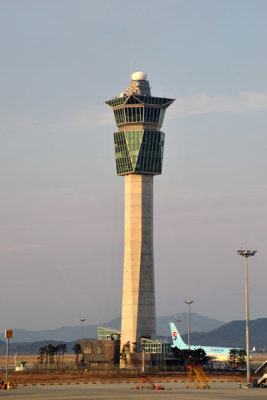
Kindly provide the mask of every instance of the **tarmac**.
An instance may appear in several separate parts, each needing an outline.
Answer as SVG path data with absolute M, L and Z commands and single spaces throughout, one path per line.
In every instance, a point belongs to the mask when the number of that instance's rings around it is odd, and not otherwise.
M 29 399 L 44 400 L 81 400 L 85 399 L 102 400 L 116 400 L 120 399 L 125 400 L 137 399 L 154 400 L 159 398 L 165 400 L 196 400 L 196 398 L 203 400 L 213 400 L 266 399 L 267 397 L 267 389 L 261 388 L 254 388 L 248 389 L 244 387 L 239 388 L 238 383 L 211 383 L 211 389 L 193 388 L 186 388 L 185 383 L 177 382 L 179 383 L 171 383 L 163 384 L 165 390 L 160 391 L 147 389 L 137 390 L 134 383 L 110 384 L 76 384 L 68 385 L 26 386 L 19 386 L 16 390 L 0 391 L 0 397 L 23 400 Z

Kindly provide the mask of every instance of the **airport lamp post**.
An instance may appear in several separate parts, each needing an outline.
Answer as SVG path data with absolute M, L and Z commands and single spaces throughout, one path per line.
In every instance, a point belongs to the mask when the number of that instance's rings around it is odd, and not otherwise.
M 237 251 L 239 255 L 244 257 L 245 259 L 245 283 L 246 303 L 246 356 L 247 376 L 247 384 L 251 383 L 250 382 L 250 353 L 249 322 L 249 311 L 248 290 L 248 257 L 255 256 L 255 255 L 257 251 L 255 250 L 252 251 L 248 250 L 239 250 Z
M 81 325 L 81 340 L 83 340 L 83 323 L 84 323 L 86 319 L 82 318 L 80 319 Z
M 188 306 L 188 350 L 190 350 L 190 306 L 193 302 L 193 300 L 187 300 L 183 302 L 186 303 Z
M 8 385 L 8 370 L 9 354 L 9 341 L 13 336 L 13 330 L 5 330 L 5 337 L 7 341 L 7 345 L 6 358 L 6 385 Z

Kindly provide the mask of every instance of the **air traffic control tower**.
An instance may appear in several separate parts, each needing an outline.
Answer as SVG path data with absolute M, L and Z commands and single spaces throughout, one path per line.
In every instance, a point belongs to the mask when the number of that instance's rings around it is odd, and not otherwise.
M 125 215 L 124 248 L 124 265 L 122 311 L 121 336 L 121 347 L 128 342 L 137 344 L 137 351 L 141 350 L 141 338 L 154 340 L 156 336 L 155 301 L 153 245 L 153 176 L 162 173 L 164 142 L 165 135 L 160 130 L 163 123 L 165 111 L 174 100 L 169 98 L 155 97 L 151 96 L 150 87 L 145 72 L 134 72 L 129 87 L 121 93 L 119 97 L 105 102 L 114 109 L 113 110 L 118 131 L 114 133 L 115 155 L 117 174 L 125 177 Z

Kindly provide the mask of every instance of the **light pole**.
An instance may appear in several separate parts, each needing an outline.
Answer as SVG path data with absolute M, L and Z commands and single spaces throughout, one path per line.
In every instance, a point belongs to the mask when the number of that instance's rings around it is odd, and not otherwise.
M 9 354 L 9 341 L 13 336 L 13 330 L 5 330 L 5 337 L 7 341 L 7 345 L 6 360 L 6 385 L 8 385 L 8 370 Z
M 187 300 L 183 302 L 186 303 L 188 306 L 188 350 L 190 350 L 190 306 L 193 302 L 193 300 Z
M 81 340 L 83 340 L 83 323 L 84 323 L 86 319 L 82 318 L 80 318 L 81 326 Z
M 251 383 L 250 382 L 250 350 L 249 331 L 249 310 L 248 289 L 248 257 L 255 256 L 255 255 L 257 251 L 256 250 L 250 251 L 252 250 L 242 250 L 242 249 L 237 251 L 239 255 L 243 256 L 245 259 L 245 283 L 246 303 L 246 356 L 247 376 L 247 384 Z

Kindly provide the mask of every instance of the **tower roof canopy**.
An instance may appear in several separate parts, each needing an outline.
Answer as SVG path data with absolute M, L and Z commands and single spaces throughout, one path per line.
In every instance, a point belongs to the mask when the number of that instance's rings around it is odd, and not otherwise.
M 107 104 L 113 108 L 115 107 L 119 107 L 123 105 L 141 103 L 139 104 L 157 105 L 161 108 L 162 108 L 166 109 L 174 100 L 174 99 L 162 97 L 155 97 L 144 95 L 132 94 L 130 95 L 126 95 L 122 97 L 112 99 L 105 102 Z

